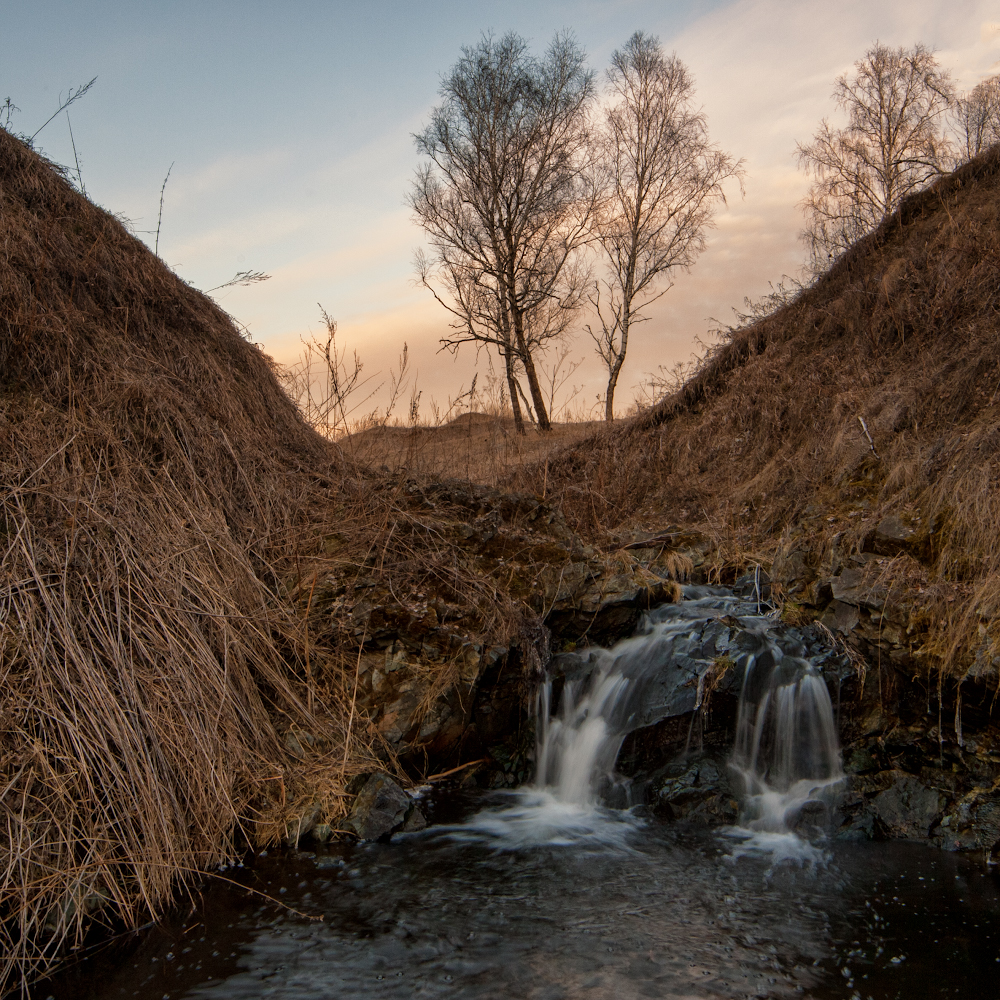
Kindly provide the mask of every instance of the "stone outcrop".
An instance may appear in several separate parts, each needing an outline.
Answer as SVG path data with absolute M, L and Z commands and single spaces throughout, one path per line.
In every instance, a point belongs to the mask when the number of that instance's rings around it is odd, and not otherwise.
M 361 841 L 375 841 L 388 836 L 397 831 L 407 832 L 420 830 L 426 826 L 426 822 L 415 800 L 388 775 L 383 773 L 375 773 L 369 776 L 362 776 L 352 808 L 344 822 L 345 828 L 353 832 Z
M 344 564 L 316 582 L 313 605 L 330 621 L 330 632 L 319 637 L 334 646 L 346 630 L 351 641 L 364 643 L 356 665 L 356 707 L 370 719 L 388 748 L 415 777 L 479 758 L 491 758 L 484 780 L 489 784 L 512 784 L 531 771 L 524 758 L 533 739 L 526 705 L 550 649 L 572 649 L 577 644 L 610 643 L 632 632 L 643 610 L 669 599 L 676 591 L 675 578 L 693 568 L 693 561 L 656 541 L 652 559 L 641 559 L 626 549 L 603 555 L 568 528 L 559 507 L 539 499 L 453 481 L 426 485 L 408 484 L 406 496 L 424 528 L 448 540 L 462 557 L 462 570 L 476 580 L 494 580 L 519 601 L 527 616 L 518 633 L 502 642 L 484 641 L 478 622 L 454 595 L 425 590 L 401 600 L 391 585 L 366 566 Z

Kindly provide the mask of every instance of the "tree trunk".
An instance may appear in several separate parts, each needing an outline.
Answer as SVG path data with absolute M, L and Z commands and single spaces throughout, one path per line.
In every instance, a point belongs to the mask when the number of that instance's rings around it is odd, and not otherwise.
M 514 368 L 514 351 L 511 342 L 510 320 L 506 298 L 501 288 L 501 306 L 500 327 L 503 343 L 502 353 L 505 365 L 505 371 L 516 433 L 523 437 L 526 433 L 518 396 L 519 387 Z
M 514 327 L 518 349 L 526 373 L 539 430 L 544 431 L 551 431 L 551 424 L 547 414 L 541 389 L 523 331 L 523 315 L 518 311 L 514 311 Z
M 514 371 L 511 353 L 507 351 L 504 355 L 507 382 L 514 422 L 515 432 L 523 437 L 526 433 L 517 392 L 519 388 Z
M 620 350 L 615 353 L 615 361 L 609 369 L 609 380 L 606 394 L 605 415 L 606 422 L 613 422 L 613 403 L 616 386 L 625 357 L 627 348 L 629 317 L 627 311 L 623 310 L 621 345 Z

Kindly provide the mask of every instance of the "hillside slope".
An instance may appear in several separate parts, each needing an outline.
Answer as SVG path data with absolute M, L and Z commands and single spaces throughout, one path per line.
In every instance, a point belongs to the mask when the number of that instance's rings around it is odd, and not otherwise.
M 111 216 L 77 193 L 52 165 L 0 128 L 0 586 L 0 828 L 0 993 L 12 977 L 45 969 L 67 938 L 79 938 L 89 911 L 133 921 L 164 906 L 178 884 L 230 854 L 235 828 L 277 796 L 284 760 L 271 715 L 304 713 L 280 646 L 294 643 L 297 624 L 272 601 L 267 563 L 291 522 L 306 481 L 299 470 L 330 468 L 329 448 L 303 421 L 281 390 L 266 357 L 240 337 L 230 318 L 209 299 L 185 284 Z
M 683 388 L 650 411 L 563 451 L 548 464 L 547 481 L 581 529 L 606 540 L 630 529 L 662 530 L 673 524 L 699 528 L 714 538 L 723 559 L 773 565 L 777 580 L 804 602 L 824 603 L 814 584 L 846 558 L 866 559 L 866 581 L 873 587 L 905 589 L 909 623 L 921 637 L 908 642 L 914 658 L 955 676 L 997 677 L 1000 648 L 1000 456 L 1000 150 L 995 148 L 910 200 L 874 234 L 860 242 L 792 302 L 761 321 L 734 332 Z M 544 469 L 519 478 L 521 486 L 540 490 Z

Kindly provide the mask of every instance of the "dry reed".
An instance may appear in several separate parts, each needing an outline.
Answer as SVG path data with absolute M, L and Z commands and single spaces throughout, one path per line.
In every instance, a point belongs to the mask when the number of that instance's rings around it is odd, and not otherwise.
M 56 168 L 0 128 L 0 577 L 0 991 L 26 989 L 96 922 L 128 929 L 155 917 L 185 888 L 246 843 L 293 835 L 304 812 L 317 806 L 332 825 L 346 811 L 348 780 L 373 765 L 393 767 L 392 754 L 356 707 L 356 660 L 369 635 L 334 591 L 358 588 L 379 597 L 383 619 L 408 622 L 429 593 L 450 618 L 441 628 L 459 644 L 536 638 L 538 617 L 507 593 L 502 580 L 477 567 L 455 524 L 477 515 L 458 500 L 426 492 L 404 473 L 371 476 L 360 459 L 317 435 L 285 394 L 270 360 L 240 337 L 230 316 L 171 272 L 115 219 L 74 190 Z
M 241 338 L 224 312 L 169 271 L 113 218 L 76 193 L 53 166 L 0 129 L 0 717 L 0 993 L 45 972 L 68 943 L 79 943 L 90 917 L 131 926 L 158 913 L 194 874 L 232 856 L 236 839 L 271 833 L 293 783 L 278 732 L 283 724 L 319 725 L 302 702 L 301 625 L 292 607 L 273 598 L 279 582 L 272 571 L 299 535 L 299 511 L 331 468 L 331 450 L 303 421 L 276 383 L 267 359 Z M 328 739 L 344 738 L 331 717 Z

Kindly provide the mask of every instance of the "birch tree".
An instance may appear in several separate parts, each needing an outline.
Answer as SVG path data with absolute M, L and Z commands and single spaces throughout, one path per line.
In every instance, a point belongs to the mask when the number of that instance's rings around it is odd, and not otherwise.
M 805 235 L 815 271 L 824 270 L 830 260 L 885 220 L 907 196 L 917 191 L 949 168 L 950 150 L 945 128 L 946 116 L 954 102 L 954 91 L 948 72 L 942 69 L 931 51 L 919 44 L 910 49 L 875 43 L 855 65 L 854 72 L 837 78 L 833 95 L 838 108 L 847 114 L 847 125 L 837 128 L 824 118 L 810 145 L 798 144 L 799 163 L 814 175 L 813 185 L 803 205 L 808 218 Z
M 1000 140 L 1000 77 L 995 76 L 979 82 L 971 91 L 957 99 L 952 112 L 958 137 L 960 159 L 969 160 Z
M 694 105 L 694 83 L 688 70 L 675 55 L 665 57 L 657 39 L 638 31 L 613 57 L 607 76 L 610 101 L 606 113 L 598 151 L 603 197 L 595 217 L 594 234 L 605 259 L 607 277 L 593 286 L 591 298 L 599 324 L 587 328 L 608 371 L 604 418 L 612 422 L 615 392 L 633 326 L 648 319 L 645 309 L 672 288 L 672 275 L 691 266 L 706 246 L 705 235 L 717 206 L 725 201 L 724 182 L 735 177 L 742 185 L 743 165 L 711 143 L 705 113 Z
M 525 376 L 539 429 L 551 427 L 536 367 L 536 357 L 547 341 L 562 334 L 584 295 L 586 276 L 577 254 L 586 241 L 595 198 L 590 168 L 589 111 L 595 95 L 593 74 L 585 68 L 584 53 L 569 35 L 557 35 L 542 58 L 532 57 L 524 40 L 512 32 L 498 39 L 485 35 L 477 46 L 467 48 L 441 86 L 442 102 L 432 113 L 428 127 L 414 139 L 427 160 L 418 171 L 408 200 L 427 237 L 431 253 L 418 255 L 418 277 L 452 315 L 451 332 L 441 343 L 453 351 L 466 342 L 495 349 L 503 362 L 516 429 L 524 434 L 518 378 Z

